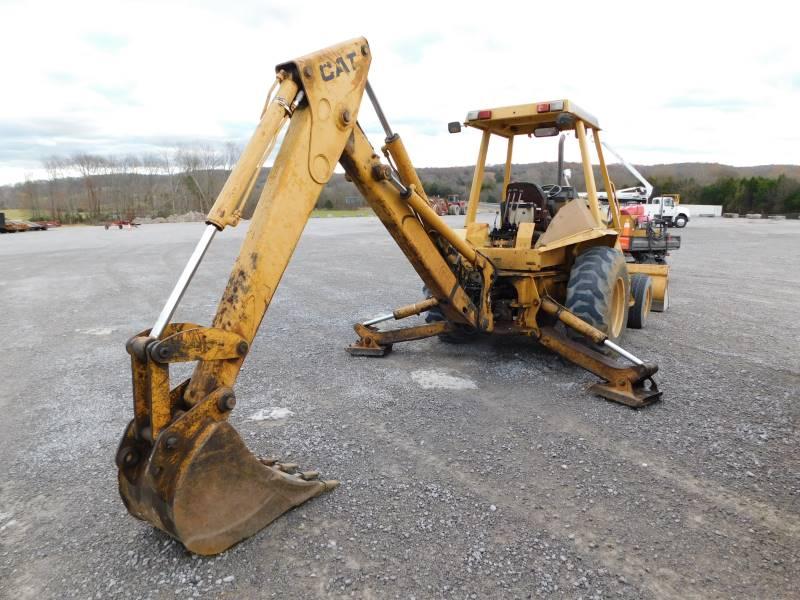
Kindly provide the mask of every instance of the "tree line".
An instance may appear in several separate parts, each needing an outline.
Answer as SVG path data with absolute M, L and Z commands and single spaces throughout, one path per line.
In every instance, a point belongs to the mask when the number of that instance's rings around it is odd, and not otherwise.
M 150 216 L 166 216 L 194 211 L 205 213 L 209 210 L 241 151 L 241 147 L 233 142 L 219 147 L 207 145 L 183 146 L 157 153 L 119 155 L 105 155 L 86 153 L 48 156 L 41 161 L 46 180 L 27 180 L 19 185 L 0 187 L 0 207 L 29 209 L 34 219 L 51 219 L 67 223 L 96 222 L 115 217 Z
M 681 193 L 682 202 L 697 204 L 722 205 L 724 212 L 745 214 L 750 213 L 797 215 L 800 211 L 800 181 L 782 174 L 774 178 L 760 176 L 744 177 L 722 177 L 709 184 L 701 185 L 691 178 L 676 180 L 672 178 L 651 178 L 656 193 Z
M 657 176 L 649 173 L 648 167 L 641 167 L 642 172 L 654 186 L 654 195 L 665 193 L 680 193 L 682 201 L 689 204 L 721 205 L 724 212 L 741 213 L 784 214 L 794 216 L 800 215 L 800 179 L 782 174 L 775 177 L 723 175 L 710 182 L 700 182 L 694 177 Z M 472 169 L 457 168 L 421 169 L 421 178 L 428 194 L 444 196 L 453 193 L 468 194 L 471 186 Z M 536 182 L 541 184 L 555 183 L 557 179 L 555 163 L 534 163 L 512 166 L 512 180 Z M 481 202 L 498 202 L 502 193 L 503 165 L 487 166 L 481 189 Z M 610 174 L 618 189 L 639 184 L 620 165 L 609 165 Z M 567 167 L 572 169 L 572 184 L 579 190 L 585 189 L 581 166 L 576 163 L 566 163 Z M 595 173 L 595 180 L 602 187 L 600 174 L 598 169 Z
M 0 208 L 21 208 L 29 210 L 33 219 L 52 219 L 67 223 L 100 222 L 113 218 L 162 217 L 194 211 L 207 214 L 241 152 L 241 146 L 230 142 L 222 146 L 187 145 L 155 153 L 132 154 L 119 156 L 79 153 L 63 156 L 49 156 L 41 161 L 46 179 L 0 187 Z M 776 177 L 754 176 L 748 177 L 722 176 L 711 182 L 700 183 L 695 177 L 654 176 L 644 167 L 643 172 L 654 185 L 656 193 L 680 193 L 685 203 L 722 205 L 724 212 L 782 214 L 800 214 L 800 180 L 783 174 Z M 463 199 L 469 196 L 473 167 L 419 168 L 420 176 L 429 196 L 459 194 Z M 324 208 L 357 208 L 365 204 L 355 186 L 337 173 L 323 190 L 317 205 Z M 557 178 L 554 162 L 513 165 L 512 180 L 554 183 Z M 498 202 L 502 193 L 503 165 L 488 165 L 481 187 L 481 202 Z M 244 209 L 245 218 L 251 214 L 266 179 L 268 169 L 263 169 Z M 611 176 L 619 188 L 635 184 L 619 165 L 610 165 Z M 569 163 L 573 174 L 573 185 L 584 190 L 581 165 Z

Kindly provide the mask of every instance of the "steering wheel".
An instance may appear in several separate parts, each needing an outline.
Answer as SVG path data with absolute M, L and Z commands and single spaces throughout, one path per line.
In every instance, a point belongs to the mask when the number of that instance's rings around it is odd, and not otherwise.
M 553 198 L 560 194 L 563 188 L 559 185 L 553 184 L 548 184 L 541 186 L 542 191 L 545 192 L 548 198 Z

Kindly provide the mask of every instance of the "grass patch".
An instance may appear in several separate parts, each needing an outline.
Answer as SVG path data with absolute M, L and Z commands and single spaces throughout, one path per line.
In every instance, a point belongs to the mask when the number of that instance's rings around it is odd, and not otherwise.
M 312 213 L 311 218 L 328 218 L 351 217 L 361 217 L 374 216 L 374 213 L 371 208 L 362 208 L 354 210 L 319 209 L 315 209 Z
M 13 220 L 31 220 L 31 211 L 26 209 L 0 209 L 0 212 L 4 213 L 6 219 Z

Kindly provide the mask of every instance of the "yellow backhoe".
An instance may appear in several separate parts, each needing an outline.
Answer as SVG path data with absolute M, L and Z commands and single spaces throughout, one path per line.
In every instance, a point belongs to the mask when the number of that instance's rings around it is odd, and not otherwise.
M 481 144 L 463 229 L 452 229 L 428 204 L 425 192 L 399 136 L 393 132 L 367 79 L 372 55 L 366 39 L 358 38 L 276 66 L 277 77 L 255 131 L 208 215 L 206 229 L 154 326 L 128 340 L 133 376 L 133 416 L 117 451 L 119 491 L 129 511 L 180 540 L 192 553 L 216 554 L 263 528 L 282 513 L 338 485 L 292 465 L 252 455 L 227 419 L 236 402 L 233 385 L 319 195 L 339 163 L 420 275 L 428 294 L 422 300 L 355 326 L 358 340 L 347 349 L 353 355 L 383 356 L 397 343 L 439 335 L 444 341 L 464 341 L 480 334 L 528 336 L 602 379 L 590 388 L 599 396 L 637 408 L 655 401 L 661 394 L 652 378 L 658 367 L 638 359 L 617 344 L 632 311 L 647 311 L 650 305 L 633 298 L 626 261 L 619 247 L 620 215 L 602 153 L 597 119 L 566 99 L 470 112 L 463 123 L 450 123 L 450 131 L 459 131 L 462 125 L 481 131 Z M 283 126 L 289 123 L 211 326 L 171 322 L 172 315 L 215 234 L 240 222 L 242 208 Z M 587 197 L 566 186 L 511 181 L 512 144 L 519 137 L 556 135 L 573 131 L 580 147 Z M 491 137 L 503 138 L 508 148 L 500 220 L 493 226 L 475 221 L 487 151 Z M 357 121 L 365 91 L 386 133 L 383 157 L 374 150 Z M 609 192 L 610 218 L 600 213 L 587 132 L 592 131 L 604 188 Z M 196 362 L 191 378 L 171 388 L 169 374 L 170 363 Z M 425 324 L 389 329 L 377 327 L 382 321 L 397 320 L 426 313 Z

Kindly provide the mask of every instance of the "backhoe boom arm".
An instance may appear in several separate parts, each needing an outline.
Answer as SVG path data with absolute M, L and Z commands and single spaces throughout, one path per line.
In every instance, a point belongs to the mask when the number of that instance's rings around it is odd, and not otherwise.
M 117 454 L 120 492 L 130 512 L 175 536 L 194 552 L 211 555 L 256 532 L 288 509 L 336 485 L 297 474 L 277 463 L 265 464 L 252 455 L 226 419 L 236 402 L 232 387 L 320 193 L 338 160 L 377 214 L 451 320 L 479 327 L 481 313 L 458 283 L 449 263 L 426 229 L 438 225 L 447 237 L 449 230 L 443 223 L 424 223 L 412 206 L 422 209 L 428 205 L 412 185 L 402 196 L 356 121 L 367 80 L 370 55 L 366 39 L 359 38 L 278 67 L 278 90 L 267 104 L 257 129 L 206 219 L 209 227 L 153 329 L 143 332 L 128 342 L 133 372 L 135 417 L 125 432 Z M 239 223 L 242 206 L 285 121 L 290 123 L 257 205 L 211 327 L 168 322 L 216 230 Z M 170 390 L 169 362 L 198 361 L 191 379 Z M 468 254 L 473 269 L 491 270 L 491 266 L 460 240 L 450 238 Z

